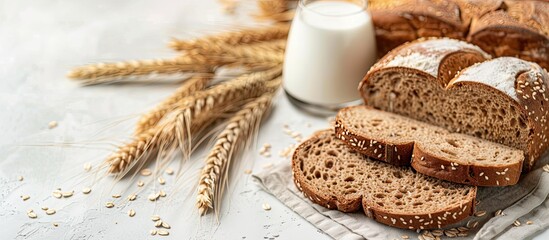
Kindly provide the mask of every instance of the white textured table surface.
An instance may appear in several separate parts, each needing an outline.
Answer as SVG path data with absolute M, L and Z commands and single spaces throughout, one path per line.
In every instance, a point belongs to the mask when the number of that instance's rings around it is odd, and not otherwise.
M 218 226 L 213 215 L 200 219 L 193 205 L 194 195 L 193 189 L 204 153 L 198 152 L 187 167 L 188 171 L 177 181 L 174 176 L 166 176 L 168 197 L 153 204 L 145 199 L 149 192 L 161 187 L 154 183 L 141 193 L 136 201 L 110 209 L 103 207 L 106 201 L 112 200 L 111 195 L 128 186 L 128 179 L 113 185 L 113 179 L 108 177 L 96 182 L 83 172 L 83 165 L 89 161 L 96 167 L 113 149 L 113 143 L 119 143 L 129 136 L 138 115 L 168 95 L 177 86 L 170 84 L 158 85 L 132 84 L 89 87 L 81 87 L 65 78 L 65 73 L 72 67 L 93 62 L 170 57 L 175 54 L 165 46 L 171 36 L 192 37 L 239 25 L 251 25 L 246 9 L 254 8 L 254 1 L 248 0 L 241 4 L 240 14 L 233 16 L 224 15 L 217 1 L 176 1 L 172 0 L 152 1 L 7 1 L 0 1 L 0 172 L 0 239 L 131 239 L 162 238 L 149 236 L 149 230 L 154 228 L 149 216 L 157 214 L 171 224 L 169 239 L 325 239 L 329 238 L 269 195 L 258 189 L 249 176 L 241 174 L 241 180 L 227 193 Z M 306 136 L 315 130 L 327 126 L 325 119 L 304 115 L 291 106 L 284 97 L 280 97 L 273 112 L 264 124 L 257 142 L 259 146 L 265 143 L 273 143 L 272 158 L 261 157 L 255 150 L 242 160 L 246 166 L 260 172 L 266 164 L 288 161 L 279 157 L 277 153 L 295 141 L 282 132 L 282 125 L 286 123 Z M 58 187 L 77 191 L 73 197 L 65 199 L 54 199 L 50 193 Z M 94 184 L 92 193 L 88 197 L 79 192 L 81 187 Z M 57 210 L 56 214 L 49 216 L 39 209 L 43 205 Z M 38 213 L 38 219 L 29 219 L 25 213 L 29 208 Z M 59 121 L 59 127 L 48 130 L 48 121 Z M 125 212 L 135 208 L 136 216 L 130 219 Z M 263 211 L 262 203 L 270 203 L 272 211 Z M 24 202 L 19 195 L 30 195 L 30 199 Z M 549 239 L 548 232 L 535 239 Z M 137 189 L 133 183 L 125 195 Z M 18 181 L 16 176 L 24 176 L 24 181 Z

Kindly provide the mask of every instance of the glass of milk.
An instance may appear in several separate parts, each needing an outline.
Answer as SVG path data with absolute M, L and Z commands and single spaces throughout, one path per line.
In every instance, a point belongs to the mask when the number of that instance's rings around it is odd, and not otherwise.
M 357 86 L 376 59 L 376 50 L 375 35 L 371 17 L 366 11 L 366 0 L 361 1 L 327 0 L 300 0 L 298 9 L 292 23 L 285 55 L 283 81 L 285 91 L 292 102 L 305 109 L 315 113 L 330 114 L 342 107 L 356 102 L 360 97 Z

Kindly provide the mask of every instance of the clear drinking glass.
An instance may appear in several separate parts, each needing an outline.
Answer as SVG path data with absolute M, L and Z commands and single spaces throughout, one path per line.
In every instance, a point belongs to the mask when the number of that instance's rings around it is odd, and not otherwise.
M 366 11 L 367 4 L 366 0 L 358 1 L 328 0 L 300 0 L 299 5 L 290 30 L 285 56 L 283 83 L 285 91 L 292 102 L 305 109 L 317 113 L 330 113 L 361 98 L 357 89 L 359 83 L 376 59 L 376 50 L 375 35 L 371 17 Z

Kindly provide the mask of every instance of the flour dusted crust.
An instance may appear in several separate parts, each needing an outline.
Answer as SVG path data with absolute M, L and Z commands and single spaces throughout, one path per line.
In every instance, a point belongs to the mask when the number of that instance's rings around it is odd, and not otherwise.
M 405 229 L 439 229 L 467 218 L 473 214 L 476 195 L 476 187 L 451 183 L 426 176 L 414 172 L 408 167 L 398 167 L 377 161 L 373 161 L 347 147 L 344 143 L 335 138 L 333 130 L 324 130 L 316 133 L 297 147 L 292 158 L 292 172 L 295 185 L 308 199 L 315 203 L 330 209 L 336 209 L 343 212 L 355 212 L 362 208 L 365 214 L 376 221 L 387 225 Z
M 473 65 L 465 69 L 459 74 L 449 83 L 448 88 L 458 88 L 463 85 L 468 84 L 481 84 L 489 87 L 507 96 L 513 100 L 512 103 L 517 105 L 521 108 L 524 118 L 528 119 L 528 124 L 532 132 L 530 136 L 525 150 L 527 158 L 526 168 L 530 169 L 549 146 L 548 140 L 549 130 L 547 121 L 549 117 L 549 96 L 548 87 L 549 76 L 545 70 L 541 68 L 538 64 L 511 57 L 500 57 L 492 60 Z
M 358 87 L 366 104 L 384 110 L 393 112 L 425 122 L 444 127 L 453 132 L 461 132 L 524 150 L 526 159 L 523 170 L 529 170 L 548 146 L 547 137 L 549 131 L 547 127 L 548 109 L 548 73 L 535 63 L 509 57 L 498 58 L 488 61 L 488 55 L 476 48 L 461 49 L 453 52 L 444 50 L 438 51 L 436 46 L 428 52 L 418 46 L 425 45 L 425 41 L 441 41 L 439 40 L 420 40 L 403 45 L 393 50 L 373 66 Z M 388 64 L 398 59 L 418 55 L 433 55 L 435 56 L 408 58 L 414 64 Z M 433 59 L 442 59 L 437 63 L 421 63 Z M 447 40 L 447 45 L 452 42 Z

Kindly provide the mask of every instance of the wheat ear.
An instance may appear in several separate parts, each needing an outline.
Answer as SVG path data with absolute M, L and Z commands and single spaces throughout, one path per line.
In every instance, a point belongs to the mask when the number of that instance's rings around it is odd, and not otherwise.
M 174 143 L 174 146 L 179 146 L 183 150 L 185 143 L 189 143 L 192 135 L 219 117 L 219 114 L 238 107 L 241 102 L 257 97 L 267 92 L 274 92 L 278 87 L 282 70 L 280 66 L 263 72 L 257 72 L 244 75 L 202 91 L 197 92 L 191 96 L 181 99 L 176 105 L 174 110 L 169 113 L 154 127 L 136 136 L 133 141 L 125 145 L 119 147 L 118 150 L 106 159 L 106 163 L 109 167 L 109 172 L 114 173 L 122 173 L 123 175 L 138 163 L 145 160 L 147 153 L 158 151 L 159 146 L 165 143 Z
M 284 52 L 286 45 L 286 39 L 279 39 L 281 40 L 276 40 L 251 44 L 247 45 L 236 46 L 232 46 L 227 44 L 220 45 L 222 53 L 218 55 L 210 56 L 208 58 L 214 58 L 218 57 L 227 61 L 233 61 L 241 64 L 252 63 L 282 63 L 284 58 Z
M 170 42 L 170 47 L 177 51 L 191 51 L 189 52 L 197 51 L 202 53 L 209 52 L 217 52 L 220 44 L 238 45 L 280 39 L 284 39 L 287 37 L 289 29 L 289 24 L 280 24 L 269 27 L 246 29 L 238 31 L 221 33 L 216 35 L 207 36 L 202 38 L 187 41 L 174 39 Z
M 277 22 L 287 22 L 292 20 L 294 16 L 295 11 L 294 9 L 290 9 L 289 4 L 290 1 L 286 0 L 259 0 L 258 5 L 260 10 L 259 14 L 255 15 L 256 18 L 262 20 L 273 20 Z
M 265 94 L 246 105 L 232 117 L 228 121 L 227 125 L 223 131 L 217 136 L 215 144 L 206 159 L 206 164 L 202 170 L 198 186 L 198 194 L 196 200 L 196 205 L 199 211 L 200 215 L 206 214 L 209 209 L 214 209 L 214 205 L 218 211 L 220 205 L 220 201 L 223 194 L 223 186 L 227 181 L 229 166 L 237 151 L 239 146 L 246 146 L 246 140 L 250 139 L 251 132 L 255 129 L 255 125 L 258 124 L 264 114 L 270 107 L 273 96 L 273 94 Z
M 211 62 L 212 60 L 196 55 L 186 56 L 171 59 L 146 60 L 111 63 L 101 63 L 78 67 L 68 73 L 67 77 L 76 80 L 85 85 L 112 83 L 122 81 L 164 80 L 169 79 L 179 80 L 184 78 L 186 73 L 193 72 L 210 72 L 214 66 L 219 65 L 219 62 Z
M 186 97 L 187 97 L 196 92 L 202 90 L 206 88 L 213 78 L 214 74 L 205 74 L 203 75 L 198 75 L 194 76 L 187 80 L 170 96 L 151 110 L 143 115 L 139 120 L 136 126 L 135 135 L 142 133 L 155 126 L 162 118 L 168 112 L 172 110 L 177 102 Z

